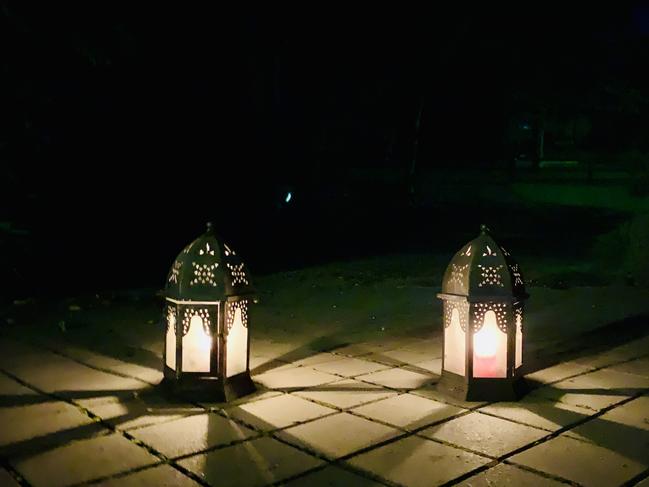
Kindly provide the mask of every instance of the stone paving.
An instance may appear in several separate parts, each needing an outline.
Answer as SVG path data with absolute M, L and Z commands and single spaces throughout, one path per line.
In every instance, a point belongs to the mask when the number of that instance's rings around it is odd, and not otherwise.
M 232 403 L 199 403 L 162 397 L 154 386 L 162 376 L 157 369 L 102 356 L 96 352 L 44 347 L 3 336 L 0 342 L 0 486 L 57 486 L 80 485 L 125 486 L 262 486 L 266 485 L 311 486 L 414 486 L 457 485 L 468 486 L 649 485 L 649 336 L 603 351 L 579 356 L 528 375 L 534 389 L 519 402 L 475 403 L 453 400 L 435 390 L 440 366 L 440 355 L 430 354 L 430 342 L 393 339 L 380 344 L 358 343 L 329 351 L 309 350 L 290 355 L 285 347 L 261 343 L 254 347 L 253 376 L 259 391 Z

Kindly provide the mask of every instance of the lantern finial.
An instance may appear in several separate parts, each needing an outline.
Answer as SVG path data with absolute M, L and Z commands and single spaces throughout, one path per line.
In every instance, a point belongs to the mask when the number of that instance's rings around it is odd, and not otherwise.
M 484 223 L 480 225 L 481 234 L 488 234 L 490 233 L 490 229 L 488 228 L 486 224 L 484 224 Z
M 207 232 L 209 233 L 213 232 L 213 223 L 210 221 L 209 220 L 206 224 Z

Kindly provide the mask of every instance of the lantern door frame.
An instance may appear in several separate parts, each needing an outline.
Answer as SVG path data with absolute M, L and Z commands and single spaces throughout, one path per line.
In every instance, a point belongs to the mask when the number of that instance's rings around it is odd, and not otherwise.
M 163 378 L 161 385 L 164 390 L 176 394 L 187 395 L 194 399 L 202 400 L 229 401 L 251 393 L 256 390 L 250 376 L 250 333 L 247 334 L 246 352 L 246 366 L 245 371 L 227 378 L 226 360 L 227 354 L 227 331 L 226 321 L 227 305 L 233 301 L 248 300 L 246 296 L 227 297 L 225 301 L 203 301 L 181 300 L 165 297 L 165 301 L 163 321 L 169 326 L 167 313 L 170 306 L 175 312 L 175 362 L 176 368 L 172 369 L 167 362 L 167 337 L 165 333 L 165 344 L 163 348 Z M 183 318 L 181 318 L 187 309 L 202 307 L 215 311 L 214 317 L 209 319 L 209 327 L 212 338 L 211 342 L 209 362 L 209 371 L 183 371 Z
M 522 316 L 524 298 L 483 297 L 473 298 L 465 296 L 444 293 L 440 293 L 436 295 L 445 303 L 449 301 L 459 303 L 467 308 L 465 317 L 466 321 L 464 329 L 464 376 L 445 369 L 446 343 L 445 332 L 442 333 L 442 352 L 441 375 L 436 387 L 444 393 L 457 399 L 469 401 L 516 400 L 526 393 L 527 389 L 521 373 L 522 366 L 515 368 L 516 352 L 516 309 L 521 309 L 521 333 L 523 329 Z M 474 322 L 476 305 L 482 303 L 486 304 L 495 303 L 503 303 L 506 307 L 506 313 L 512 318 L 511 323 L 507 322 L 506 341 L 506 372 L 505 377 L 474 377 L 474 341 L 475 331 Z M 485 325 L 486 311 L 482 316 L 480 327 Z M 443 316 L 444 326 L 450 317 Z M 525 339 L 523 333 L 523 345 Z M 445 307 L 444 314 L 447 312 Z

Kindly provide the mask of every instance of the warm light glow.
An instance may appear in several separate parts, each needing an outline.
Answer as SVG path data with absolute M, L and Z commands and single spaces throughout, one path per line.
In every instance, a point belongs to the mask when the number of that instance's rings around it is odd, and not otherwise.
M 485 313 L 482 329 L 473 335 L 473 376 L 485 378 L 501 378 L 506 377 L 507 351 L 507 335 L 498 328 L 496 314 L 491 310 Z
M 211 353 L 212 339 L 204 330 L 202 318 L 198 315 L 192 316 L 188 332 L 183 338 L 183 353 L 182 368 L 183 372 L 210 372 L 210 357 Z
M 247 358 L 248 336 L 248 330 L 243 325 L 240 306 L 235 311 L 234 320 L 227 337 L 226 377 L 231 377 L 247 370 Z
M 484 327 L 480 331 L 474 335 L 474 350 L 476 356 L 482 358 L 495 357 L 497 352 L 498 344 L 498 337 L 496 334 L 498 331 L 492 328 Z

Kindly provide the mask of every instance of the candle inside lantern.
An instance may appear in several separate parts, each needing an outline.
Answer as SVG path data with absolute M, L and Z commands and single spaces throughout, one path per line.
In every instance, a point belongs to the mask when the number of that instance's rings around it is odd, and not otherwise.
M 474 351 L 473 366 L 473 377 L 491 378 L 505 376 L 506 368 L 503 358 L 506 358 L 506 335 L 498 329 L 495 315 L 492 310 L 484 315 L 484 323 L 482 327 L 473 337 L 473 347 Z
M 192 317 L 187 335 L 183 336 L 183 370 L 189 372 L 209 372 L 210 368 L 210 354 L 212 343 L 212 337 L 205 331 L 202 320 L 198 315 Z

